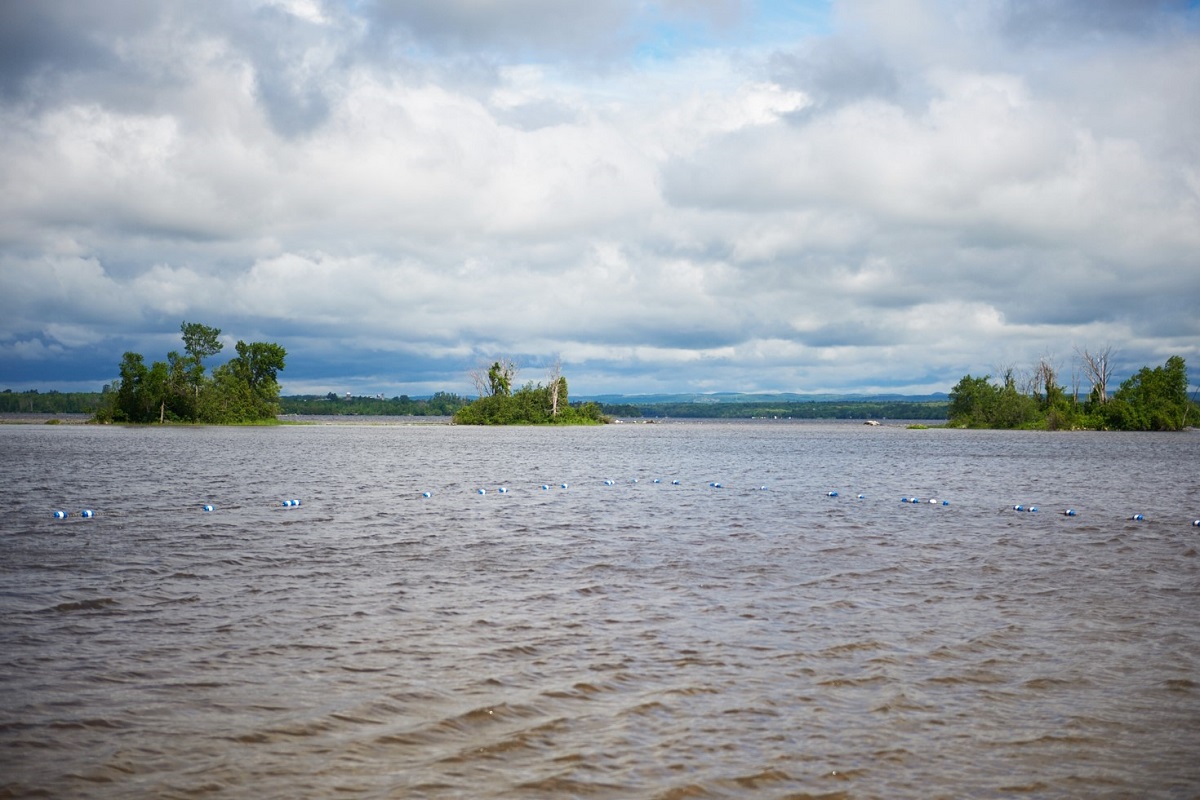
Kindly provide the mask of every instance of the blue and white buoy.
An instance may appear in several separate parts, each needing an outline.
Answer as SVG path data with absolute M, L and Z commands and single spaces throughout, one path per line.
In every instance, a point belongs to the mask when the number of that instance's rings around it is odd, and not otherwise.
M 605 484 L 603 485 L 610 486 L 615 485 L 615 480 L 611 479 L 605 479 L 603 483 Z
M 85 509 L 80 512 L 80 516 L 84 518 L 92 518 L 94 515 L 94 511 L 90 509 Z
M 672 481 L 672 485 L 681 485 L 681 481 L 677 479 L 673 480 Z
M 432 494 L 430 491 L 426 491 L 422 493 L 422 497 L 427 499 L 431 498 Z
M 69 516 L 68 512 L 61 510 L 55 510 L 53 513 L 54 518 L 59 519 L 64 519 Z
M 480 488 L 476 490 L 479 495 L 485 495 L 486 493 L 486 489 L 482 488 Z
M 204 504 L 201 509 L 205 512 L 212 512 L 215 510 L 215 506 L 211 504 Z
M 499 494 L 500 493 L 508 493 L 508 488 L 504 486 L 500 486 L 498 489 Z
M 826 493 L 828 497 L 838 497 L 839 495 L 838 491 L 829 491 Z
M 1131 521 L 1144 521 L 1145 518 L 1143 514 L 1138 513 L 1131 516 Z
M 1200 519 L 1193 521 L 1192 526 L 1195 527 L 1200 527 Z
M 1077 516 L 1076 510 L 1069 508 L 1063 511 L 1064 516 L 1072 517 Z
M 301 500 L 297 499 L 289 499 L 282 501 L 282 506 L 287 507 L 295 507 L 301 505 Z

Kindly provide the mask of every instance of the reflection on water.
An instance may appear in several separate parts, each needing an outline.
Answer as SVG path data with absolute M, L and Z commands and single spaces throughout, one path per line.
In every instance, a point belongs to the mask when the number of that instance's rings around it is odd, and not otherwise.
M 1200 793 L 1200 532 L 1189 523 L 1200 515 L 1200 436 L 973 432 L 791 423 L 717 424 L 685 423 L 562 430 L 395 426 L 146 429 L 20 426 L 0 427 L 0 613 L 0 796 L 109 797 L 864 797 L 1192 797 Z M 950 500 L 950 506 L 900 503 L 910 496 Z M 1017 503 L 1039 505 L 1039 513 L 1013 512 Z

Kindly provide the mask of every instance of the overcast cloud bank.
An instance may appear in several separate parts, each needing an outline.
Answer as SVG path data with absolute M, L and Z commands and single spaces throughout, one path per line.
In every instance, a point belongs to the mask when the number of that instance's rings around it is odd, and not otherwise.
M 752 2 L 748 0 L 510 0 L 258 1 L 46 0 L 0 5 L 0 388 L 97 389 L 114 378 L 124 350 L 162 360 L 186 319 L 222 328 L 228 340 L 275 341 L 289 350 L 283 392 L 469 393 L 468 369 L 502 354 L 518 358 L 534 381 L 558 358 L 575 394 L 684 391 L 945 392 L 962 376 L 1054 358 L 1068 376 L 1074 347 L 1116 346 L 1121 376 L 1179 353 L 1200 372 L 1200 7 L 1188 2 Z

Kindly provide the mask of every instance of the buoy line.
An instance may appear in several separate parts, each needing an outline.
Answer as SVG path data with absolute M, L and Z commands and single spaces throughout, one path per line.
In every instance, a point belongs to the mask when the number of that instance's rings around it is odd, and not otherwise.
M 951 506 L 951 500 L 906 495 L 900 498 L 900 502 L 907 505 L 947 507 Z M 75 513 L 60 509 L 53 511 L 52 515 L 55 520 L 65 520 L 70 518 L 91 519 L 98 515 L 93 508 L 84 508 Z M 1023 514 L 1037 514 L 1040 508 L 1035 504 L 1018 503 L 1009 506 L 1010 510 Z M 288 498 L 280 501 L 278 507 L 293 508 L 303 506 L 300 498 Z M 217 505 L 211 502 L 204 502 L 198 505 L 203 513 L 216 513 Z M 1149 520 L 1145 514 L 1138 512 L 1126 517 L 1126 521 L 1143 522 Z M 1061 516 L 1073 518 L 1081 516 L 1075 508 L 1067 507 L 1060 512 Z M 824 492 L 825 497 L 838 500 L 842 496 L 840 490 L 832 489 Z M 725 489 L 725 484 L 720 481 L 709 481 L 706 486 L 711 489 Z M 615 487 L 619 481 L 606 477 L 599 483 L 606 487 Z M 510 488 L 504 484 L 495 488 L 496 494 L 510 494 Z M 421 499 L 433 499 L 434 493 L 431 489 L 420 492 Z M 538 486 L 541 491 L 551 492 L 552 484 L 544 483 Z M 480 496 L 488 494 L 487 487 L 478 487 L 474 492 Z M 572 484 L 562 481 L 557 487 L 560 491 L 569 489 Z M 768 485 L 759 485 L 752 490 L 760 493 L 768 491 Z M 680 487 L 685 484 L 679 479 L 671 479 L 670 486 Z M 634 486 L 639 484 L 639 478 L 629 478 L 627 485 Z M 651 482 L 655 485 L 663 485 L 664 479 L 655 477 Z M 859 493 L 853 497 L 860 501 L 867 499 L 867 494 Z M 1190 522 L 1192 527 L 1200 528 L 1200 518 Z

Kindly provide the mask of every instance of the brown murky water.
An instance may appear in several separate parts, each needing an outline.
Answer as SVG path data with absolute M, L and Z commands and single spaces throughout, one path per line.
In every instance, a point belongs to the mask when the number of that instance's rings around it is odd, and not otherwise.
M 1200 527 L 1200 436 L 971 432 L 776 422 L 634 425 L 565 430 L 393 426 L 132 429 L 0 425 L 0 797 L 741 798 L 1200 797 Z

